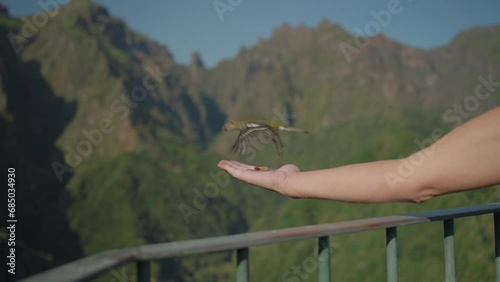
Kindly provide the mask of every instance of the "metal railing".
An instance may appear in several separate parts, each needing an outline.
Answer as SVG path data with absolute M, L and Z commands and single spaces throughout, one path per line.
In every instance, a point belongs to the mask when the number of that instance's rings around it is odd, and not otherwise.
M 237 281 L 249 281 L 249 247 L 291 241 L 317 238 L 318 242 L 318 259 L 319 281 L 331 281 L 329 236 L 381 229 L 386 229 L 386 249 L 387 281 L 398 281 L 397 230 L 399 226 L 439 221 L 443 221 L 444 231 L 444 247 L 445 273 L 446 281 L 455 281 L 455 252 L 454 219 L 458 218 L 488 214 L 493 214 L 495 254 L 496 281 L 500 282 L 500 202 L 482 205 L 440 210 L 412 214 L 391 216 L 306 226 L 208 238 L 147 245 L 131 248 L 108 251 L 77 260 L 22 280 L 22 282 L 45 281 L 58 282 L 85 281 L 130 262 L 136 262 L 137 268 L 137 278 L 139 282 L 150 281 L 150 261 L 193 254 L 236 250 L 237 261 L 236 272 Z

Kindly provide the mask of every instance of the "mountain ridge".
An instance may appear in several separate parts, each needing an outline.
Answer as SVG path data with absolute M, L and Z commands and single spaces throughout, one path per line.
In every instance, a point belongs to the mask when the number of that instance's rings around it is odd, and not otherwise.
M 48 211 L 47 205 L 53 205 L 66 235 L 75 251 L 72 258 L 54 252 L 60 242 L 47 242 L 48 235 L 42 234 L 32 250 L 41 253 L 40 268 L 49 267 L 43 257 L 47 253 L 60 263 L 80 255 L 92 254 L 105 249 L 298 225 L 337 221 L 457 205 L 479 203 L 499 196 L 490 191 L 457 195 L 416 206 L 406 205 L 355 206 L 327 201 L 290 200 L 270 192 L 232 181 L 220 186 L 216 197 L 202 197 L 207 185 L 214 182 L 212 175 L 217 173 L 216 163 L 221 158 L 237 158 L 247 162 L 274 165 L 287 162 L 297 163 L 305 170 L 404 156 L 419 149 L 416 141 L 427 139 L 436 127 L 446 131 L 454 126 L 442 118 L 444 114 L 473 94 L 480 77 L 496 81 L 500 71 L 498 58 L 500 26 L 467 31 L 457 37 L 453 44 L 430 50 L 411 48 L 380 35 L 366 39 L 370 42 L 347 60 L 338 43 L 353 43 L 354 37 L 337 25 L 324 20 L 316 27 L 282 25 L 271 36 L 250 47 L 243 47 L 235 58 L 222 61 L 213 68 L 206 68 L 199 53 L 194 53 L 190 65 L 177 64 L 168 48 L 130 29 L 124 21 L 111 15 L 104 7 L 87 0 L 70 2 L 16 54 L 6 42 L 0 46 L 0 125 L 3 132 L 0 149 L 21 168 L 32 171 L 22 177 L 33 182 L 33 192 L 21 185 L 19 193 L 27 198 L 24 203 Z M 283 136 L 286 146 L 284 155 L 279 157 L 269 148 L 249 156 L 229 155 L 234 136 L 219 132 L 226 119 L 240 117 L 274 118 L 311 131 L 307 136 Z M 153 274 L 160 279 L 175 279 L 188 281 L 231 280 L 233 260 L 229 254 L 212 257 L 174 259 L 153 266 Z M 373 272 L 375 277 L 383 277 L 381 270 L 349 260 L 360 276 L 352 277 L 339 270 L 339 276 L 357 280 L 364 274 Z M 491 95 L 468 112 L 469 118 L 500 104 L 499 96 Z M 0 18 L 2 34 L 19 31 L 21 22 L 4 14 Z M 254 263 L 263 269 L 260 277 L 279 267 L 257 252 Z M 285 262 L 297 263 L 305 256 L 304 245 L 297 244 Z M 61 184 L 50 165 L 55 161 L 68 169 Z M 376 241 L 375 237 L 367 235 L 351 254 L 363 254 L 363 248 Z M 188 224 L 180 209 L 181 205 L 193 212 Z M 421 250 L 435 259 L 435 247 Z M 268 249 L 273 253 L 284 249 L 278 246 Z M 42 181 L 50 190 L 34 185 Z M 431 272 L 424 274 L 431 280 L 436 278 Z M 487 280 L 492 271 L 486 271 L 483 277 Z M 199 199 L 207 205 L 198 209 Z M 33 221 L 33 215 L 27 215 L 25 221 Z M 485 223 L 481 222 L 481 228 L 492 229 Z M 26 83 L 27 74 L 35 78 Z M 16 160 L 29 160 L 26 165 Z M 339 242 L 348 246 L 348 239 Z M 31 99 L 29 104 L 20 98 Z M 31 238 L 25 234 L 19 239 Z
M 25 254 L 32 254 L 30 258 L 19 257 L 17 279 L 80 257 L 102 251 L 105 244 L 107 248 L 120 248 L 142 244 L 245 231 L 247 227 L 241 211 L 221 194 L 202 214 L 194 216 L 187 225 L 177 206 L 182 203 L 193 203 L 193 187 L 202 187 L 211 178 L 198 172 L 209 170 L 216 157 L 203 151 L 204 140 L 213 134 L 213 125 L 222 124 L 224 117 L 215 103 L 198 90 L 189 86 L 190 74 L 186 67 L 175 65 L 167 49 L 143 36 L 130 31 L 123 21 L 110 17 L 106 9 L 89 1 L 73 1 L 65 6 L 16 53 L 9 42 L 8 33 L 21 31 L 22 23 L 6 15 L 0 18 L 3 44 L 0 48 L 0 98 L 1 104 L 0 123 L 3 134 L 1 139 L 2 167 L 14 166 L 23 182 L 18 183 L 17 193 L 19 221 L 28 228 L 19 228 L 16 238 L 20 244 L 30 242 L 25 249 Z M 207 264 L 205 258 L 169 259 L 153 266 L 155 275 L 162 276 L 169 269 L 168 278 L 192 277 L 190 269 Z M 222 263 L 227 260 L 224 254 L 211 259 Z

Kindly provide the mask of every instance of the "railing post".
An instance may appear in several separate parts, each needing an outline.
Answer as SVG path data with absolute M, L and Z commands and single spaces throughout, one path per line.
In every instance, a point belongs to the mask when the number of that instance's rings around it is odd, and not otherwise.
M 236 254 L 237 252 L 237 270 L 236 272 L 237 282 L 248 282 L 249 280 L 249 256 L 248 252 L 249 252 L 248 248 L 239 248 L 241 249 L 237 249 Z
M 386 229 L 386 247 L 387 281 L 390 282 L 398 282 L 398 269 L 397 246 L 397 227 L 391 227 Z
M 150 261 L 146 260 L 139 260 L 141 261 L 137 261 L 137 281 L 140 282 L 150 282 Z
M 319 282 L 330 282 L 331 280 L 330 261 L 330 248 L 329 239 L 328 235 L 323 237 L 319 237 L 318 240 L 318 264 L 319 278 Z
M 454 219 L 443 220 L 444 232 L 444 242 L 445 274 L 445 282 L 452 282 L 456 281 L 456 277 L 455 254 L 455 248 L 454 225 Z
M 494 231 L 495 251 L 495 258 L 496 278 L 496 282 L 500 282 L 500 213 L 494 213 Z

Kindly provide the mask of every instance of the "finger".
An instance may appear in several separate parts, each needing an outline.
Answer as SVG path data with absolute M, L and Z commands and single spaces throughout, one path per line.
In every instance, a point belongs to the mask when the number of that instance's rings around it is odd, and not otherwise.
M 236 167 L 240 169 L 248 170 L 261 171 L 269 171 L 270 169 L 269 167 L 265 166 L 258 166 L 250 165 L 235 161 L 230 161 L 230 165 L 234 165 L 234 167 Z
M 254 168 L 256 168 L 256 166 L 245 164 L 240 162 L 234 161 L 221 160 L 218 165 L 218 167 L 226 170 L 231 168 L 241 170 L 259 170 Z M 261 169 L 266 171 L 265 167 L 261 167 L 265 169 Z
M 228 161 L 224 160 L 219 162 L 218 166 L 223 169 L 234 177 L 238 179 L 249 183 L 267 188 L 269 188 L 271 183 L 272 175 L 271 177 L 272 172 L 264 170 L 259 171 L 255 170 L 255 166 L 249 165 L 235 161 Z
M 255 173 L 255 171 L 251 170 L 246 166 L 241 166 L 241 165 L 230 162 L 225 162 L 227 163 L 223 163 L 221 168 L 231 175 L 236 178 L 244 181 L 248 181 L 251 180 L 251 173 Z
M 234 177 L 241 179 L 246 172 L 252 171 L 249 166 L 241 163 L 230 161 L 220 161 L 218 165 L 220 168 L 224 170 L 230 174 Z
M 218 163 L 218 167 L 227 171 L 232 170 L 238 169 L 242 169 L 242 167 L 241 165 L 231 161 L 230 161 L 223 160 Z
M 230 162 L 239 167 L 243 169 L 246 169 L 256 171 L 273 171 L 276 169 L 273 169 L 267 166 L 257 166 L 245 164 L 237 161 L 230 161 Z

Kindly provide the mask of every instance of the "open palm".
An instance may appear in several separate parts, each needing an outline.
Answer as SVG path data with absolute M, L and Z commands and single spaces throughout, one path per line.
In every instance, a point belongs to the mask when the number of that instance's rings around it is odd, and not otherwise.
M 221 160 L 218 165 L 218 167 L 226 171 L 234 177 L 245 182 L 259 186 L 283 194 L 288 194 L 283 190 L 288 179 L 292 174 L 300 172 L 300 170 L 296 165 L 288 164 L 282 166 L 275 170 L 256 170 L 254 166 L 234 161 Z

